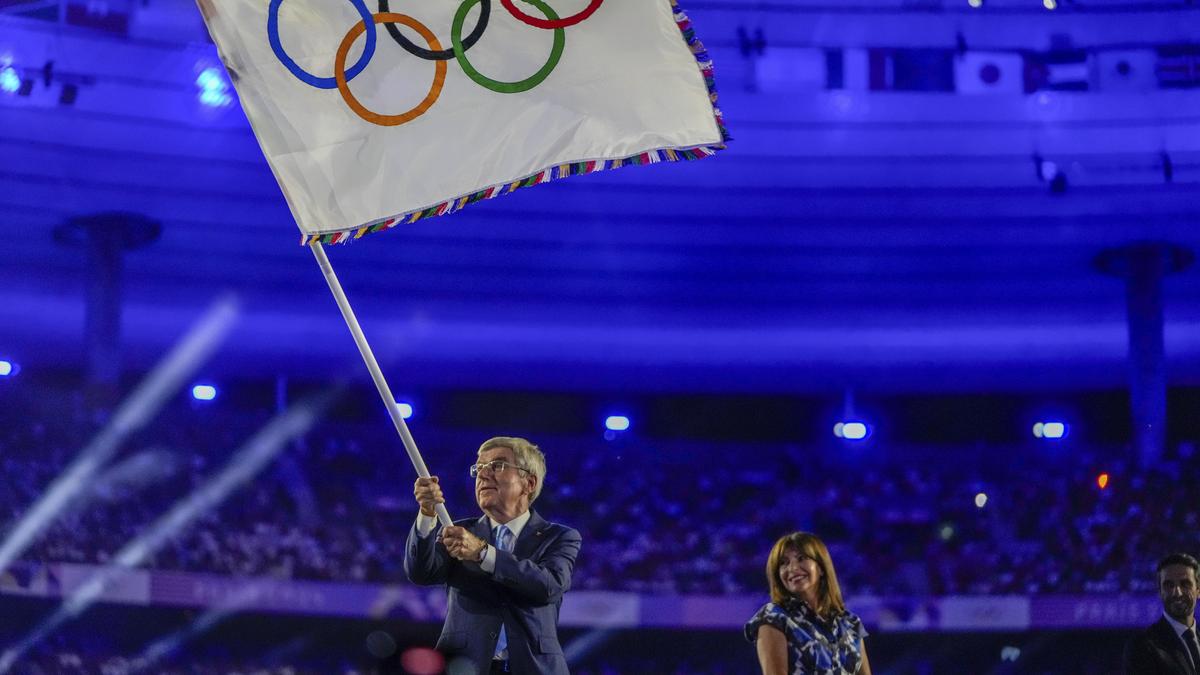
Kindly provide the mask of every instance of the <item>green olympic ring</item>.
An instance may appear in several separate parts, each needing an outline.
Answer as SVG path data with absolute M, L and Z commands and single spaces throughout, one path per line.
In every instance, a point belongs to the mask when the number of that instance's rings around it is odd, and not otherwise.
M 549 59 L 541 69 L 527 79 L 515 82 L 503 82 L 486 77 L 473 67 L 468 60 L 462 39 L 462 31 L 468 11 L 481 0 L 465 0 L 456 13 L 452 24 L 451 37 L 454 55 L 466 75 L 474 82 L 486 88 L 499 93 L 518 93 L 530 90 L 543 82 L 556 67 L 564 50 L 565 40 L 565 30 L 560 27 L 554 29 L 554 41 Z M 552 21 L 560 19 L 552 8 L 540 0 L 525 0 Z

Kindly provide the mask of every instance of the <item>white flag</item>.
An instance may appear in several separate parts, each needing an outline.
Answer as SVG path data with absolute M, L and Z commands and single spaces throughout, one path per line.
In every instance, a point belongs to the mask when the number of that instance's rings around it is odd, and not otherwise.
M 1105 92 L 1132 92 L 1149 91 L 1158 87 L 1155 75 L 1156 55 L 1153 50 L 1145 49 L 1141 50 L 1109 50 L 1096 52 L 1096 65 L 1099 89 Z
M 1020 94 L 1023 90 L 1023 60 L 1020 54 L 1009 52 L 989 52 L 969 51 L 958 56 L 955 60 L 955 87 L 957 92 L 965 94 Z
M 635 164 L 701 158 L 724 146 L 725 133 L 716 108 L 711 63 L 685 17 L 670 0 L 556 0 L 557 10 L 542 0 L 463 0 L 459 2 L 408 2 L 365 0 L 197 0 L 263 150 L 305 239 L 334 243 L 421 218 L 451 212 L 473 202 L 560 177 Z

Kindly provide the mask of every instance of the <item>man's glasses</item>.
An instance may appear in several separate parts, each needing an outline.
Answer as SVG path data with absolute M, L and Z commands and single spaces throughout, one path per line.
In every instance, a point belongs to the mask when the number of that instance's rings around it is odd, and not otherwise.
M 498 476 L 505 473 L 510 468 L 515 470 L 529 472 L 530 470 L 515 465 L 504 460 L 495 460 L 482 464 L 475 464 L 470 467 L 469 472 L 472 479 L 476 478 L 482 473 L 488 472 L 493 476 Z

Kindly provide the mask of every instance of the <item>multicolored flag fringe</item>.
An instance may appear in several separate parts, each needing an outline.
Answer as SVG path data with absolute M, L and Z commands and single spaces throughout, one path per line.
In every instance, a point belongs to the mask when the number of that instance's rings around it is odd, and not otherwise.
M 405 3 L 402 14 L 381 0 L 373 14 L 362 0 L 337 3 L 319 0 L 197 0 L 256 135 L 306 242 L 340 243 L 404 223 L 453 212 L 474 203 L 559 178 L 634 165 L 698 159 L 715 154 L 729 138 L 719 110 L 711 60 L 684 13 L 673 0 L 589 0 L 581 10 L 563 18 L 544 0 L 465 0 L 455 3 Z

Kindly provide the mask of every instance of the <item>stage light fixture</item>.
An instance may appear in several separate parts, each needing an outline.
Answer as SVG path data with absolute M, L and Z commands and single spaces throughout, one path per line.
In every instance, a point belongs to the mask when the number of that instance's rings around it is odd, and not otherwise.
M 0 91 L 9 94 L 17 93 L 22 84 L 21 79 L 14 68 L 10 65 L 5 65 L 0 68 Z
M 414 410 L 412 404 L 405 402 L 399 402 L 398 400 L 397 405 L 403 419 L 410 419 L 413 415 Z
M 1053 10 L 1057 8 L 1057 0 L 1043 0 L 1043 6 L 1048 10 Z
M 1038 163 L 1038 175 L 1041 181 L 1047 181 L 1052 180 L 1055 176 L 1059 174 L 1059 168 L 1055 162 L 1048 160 L 1043 160 Z
M 869 435 L 870 429 L 866 423 L 859 421 L 849 421 L 839 423 L 835 426 L 834 431 L 835 435 L 848 440 L 863 440 Z
M 232 102 L 232 98 L 226 93 L 222 91 L 212 90 L 202 90 L 199 96 L 201 103 L 209 107 L 223 107 L 227 106 Z
M 968 0 L 969 6 L 977 9 L 982 7 L 984 3 L 983 0 Z
M 1034 424 L 1032 429 L 1033 435 L 1037 438 L 1055 440 L 1060 439 L 1066 436 L 1069 428 L 1066 423 L 1057 421 L 1051 421 L 1047 422 L 1038 422 Z
M 202 104 L 211 107 L 225 107 L 232 103 L 232 97 L 230 93 L 230 86 L 220 69 L 213 67 L 208 67 L 203 69 L 197 77 L 196 84 L 199 88 L 198 98 Z
M 627 431 L 631 425 L 631 421 L 627 416 L 619 415 L 615 415 L 611 416 L 608 416 L 605 421 L 605 428 L 610 431 Z
M 196 84 L 203 89 L 223 89 L 225 86 L 223 79 L 219 71 L 215 68 L 205 68 L 197 77 Z
M 1109 474 L 1105 472 L 1106 473 L 1100 473 L 1097 478 L 1097 484 L 1100 489 L 1103 490 L 1107 488 L 1109 484 L 1110 480 Z
M 6 360 L 0 360 L 0 377 L 8 377 L 16 374 L 17 368 L 15 364 Z
M 986 493 L 980 492 L 975 496 L 974 503 L 977 508 L 981 509 L 985 507 L 988 501 L 988 497 Z
M 192 387 L 192 395 L 195 400 L 204 401 L 210 401 L 215 399 L 217 395 L 217 389 L 214 385 L 204 384 L 199 384 Z

